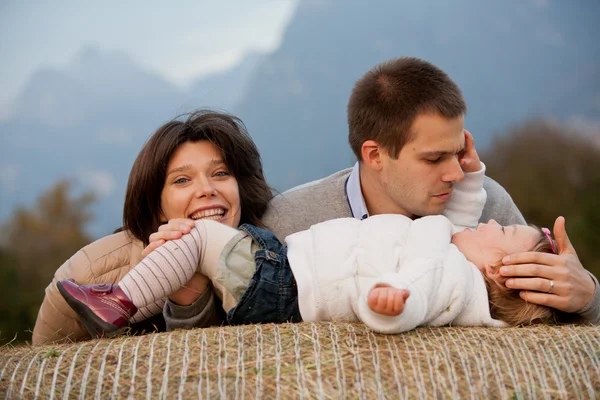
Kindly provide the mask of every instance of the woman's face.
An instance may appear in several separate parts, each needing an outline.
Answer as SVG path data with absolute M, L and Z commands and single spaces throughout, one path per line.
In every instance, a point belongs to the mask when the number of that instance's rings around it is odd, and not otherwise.
M 161 218 L 168 220 L 175 218 L 208 219 L 214 220 L 235 228 L 240 224 L 241 210 L 238 184 L 236 179 L 229 171 L 219 150 L 211 143 L 205 140 L 197 142 L 186 142 L 177 149 L 168 164 L 166 173 L 166 177 L 161 195 Z

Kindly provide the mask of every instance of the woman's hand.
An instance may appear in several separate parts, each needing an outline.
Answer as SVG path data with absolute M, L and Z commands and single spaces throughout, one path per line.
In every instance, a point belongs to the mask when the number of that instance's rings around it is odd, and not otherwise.
M 459 162 L 462 169 L 464 173 L 476 172 L 481 170 L 481 164 L 480 159 L 477 152 L 474 144 L 474 140 L 470 132 L 465 129 L 464 131 L 465 141 L 465 149 L 459 157 Z
M 159 227 L 158 231 L 150 235 L 149 240 L 149 244 L 142 252 L 142 257 L 145 257 L 154 250 L 162 245 L 167 241 L 181 238 L 185 234 L 189 233 L 194 226 L 194 220 L 182 218 L 168 220 L 168 223 L 164 224 Z
M 190 305 L 196 301 L 209 287 L 209 281 L 208 277 L 199 273 L 195 273 L 189 282 L 188 282 L 177 291 L 168 296 L 170 300 L 174 302 L 179 305 L 186 306 Z
M 554 226 L 554 233 L 558 248 L 559 255 L 535 252 L 526 252 L 514 254 L 506 257 L 502 260 L 505 266 L 500 269 L 501 276 L 510 278 L 505 283 L 506 287 L 514 289 L 521 289 L 520 296 L 525 300 L 532 303 L 551 307 L 565 312 L 574 313 L 585 307 L 593 298 L 595 291 L 595 283 L 590 275 L 584 268 L 578 258 L 577 254 L 566 233 L 564 217 L 558 217 Z

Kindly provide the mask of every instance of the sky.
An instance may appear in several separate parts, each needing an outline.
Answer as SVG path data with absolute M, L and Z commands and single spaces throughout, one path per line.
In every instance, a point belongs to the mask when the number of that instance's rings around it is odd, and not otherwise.
M 82 48 L 92 45 L 104 50 L 118 50 L 126 52 L 137 63 L 150 70 L 157 72 L 172 82 L 184 86 L 194 78 L 234 65 L 248 50 L 271 51 L 277 48 L 299 0 L 180 0 L 173 2 L 132 0 L 128 1 L 84 1 L 62 0 L 55 2 L 0 0 L 0 96 L 0 116 L 7 114 L 12 101 L 35 70 L 41 67 L 61 67 L 67 65 Z

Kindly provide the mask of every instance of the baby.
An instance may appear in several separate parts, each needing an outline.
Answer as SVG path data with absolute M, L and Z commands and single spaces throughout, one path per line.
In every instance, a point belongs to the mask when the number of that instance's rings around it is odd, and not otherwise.
M 115 335 L 126 327 L 138 309 L 172 293 L 182 286 L 198 271 L 211 279 L 216 295 L 221 298 L 229 324 L 298 322 L 302 321 L 362 321 L 375 331 L 383 333 L 398 333 L 423 325 L 501 326 L 550 321 L 554 318 L 552 309 L 527 303 L 517 293 L 506 288 L 498 272 L 502 256 L 524 251 L 557 252 L 549 231 L 527 226 L 502 227 L 492 220 L 475 228 L 459 228 L 455 225 L 476 226 L 487 197 L 482 187 L 485 168 L 482 163 L 479 171 L 466 174 L 465 180 L 457 184 L 444 215 L 423 217 L 414 221 L 402 215 L 376 215 L 362 221 L 346 218 L 324 222 L 286 238 L 287 248 L 269 231 L 250 225 L 242 225 L 238 230 L 210 220 L 197 220 L 190 234 L 165 244 L 150 254 L 116 285 L 80 286 L 69 280 L 60 281 L 57 285 L 64 298 L 79 315 L 86 328 L 93 337 Z

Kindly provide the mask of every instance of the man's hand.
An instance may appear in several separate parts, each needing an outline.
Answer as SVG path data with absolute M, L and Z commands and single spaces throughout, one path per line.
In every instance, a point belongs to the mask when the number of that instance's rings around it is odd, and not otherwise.
M 150 235 L 149 240 L 149 244 L 142 252 L 142 257 L 145 257 L 154 250 L 162 245 L 167 241 L 181 238 L 185 234 L 189 233 L 194 226 L 194 222 L 192 219 L 176 218 L 177 219 L 172 219 L 166 224 L 160 226 L 157 232 Z
M 481 162 L 475 147 L 473 138 L 469 131 L 464 130 L 465 142 L 465 148 L 463 152 L 459 155 L 459 162 L 462 169 L 464 173 L 475 172 L 481 170 Z
M 595 283 L 589 274 L 584 268 L 578 258 L 577 254 L 566 233 L 564 217 L 558 217 L 554 226 L 554 233 L 558 247 L 558 255 L 535 252 L 526 252 L 514 254 L 506 257 L 502 260 L 505 266 L 500 269 L 501 275 L 511 278 L 505 282 L 506 287 L 514 289 L 521 289 L 520 296 L 525 300 L 532 303 L 551 307 L 565 312 L 574 313 L 585 307 L 591 300 L 595 292 Z

